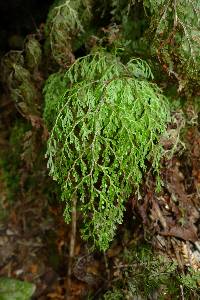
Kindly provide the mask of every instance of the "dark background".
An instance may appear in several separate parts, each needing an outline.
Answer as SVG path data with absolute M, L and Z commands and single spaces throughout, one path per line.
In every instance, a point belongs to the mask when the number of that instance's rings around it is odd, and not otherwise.
M 23 40 L 27 34 L 34 33 L 38 30 L 37 29 L 41 23 L 45 22 L 49 8 L 49 7 L 53 2 L 53 0 L 0 0 L 0 55 L 11 49 L 16 50 L 20 49 L 23 45 Z

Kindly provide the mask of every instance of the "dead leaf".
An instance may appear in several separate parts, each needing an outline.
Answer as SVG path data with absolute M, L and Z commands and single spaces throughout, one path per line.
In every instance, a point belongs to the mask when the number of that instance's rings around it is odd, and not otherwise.
M 29 118 L 31 122 L 32 126 L 38 129 L 38 128 L 42 128 L 43 126 L 43 121 L 39 116 L 33 115 L 29 115 Z
M 193 226 L 192 225 L 187 227 L 175 225 L 168 230 L 165 230 L 159 233 L 164 236 L 173 236 L 179 238 L 180 238 L 186 241 L 190 241 L 194 242 L 198 240 L 197 231 L 196 233 L 196 228 Z
M 36 274 L 38 271 L 38 265 L 36 264 L 32 264 L 30 267 L 30 271 L 32 274 Z

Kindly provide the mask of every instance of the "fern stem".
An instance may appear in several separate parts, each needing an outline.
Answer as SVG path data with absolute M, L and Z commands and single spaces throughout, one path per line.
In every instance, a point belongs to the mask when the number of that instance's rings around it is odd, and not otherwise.
M 72 269 L 72 265 L 74 256 L 76 239 L 76 230 L 77 212 L 76 208 L 77 204 L 77 198 L 76 194 L 73 198 L 72 203 L 72 221 L 70 239 L 69 255 L 68 266 L 68 276 L 66 292 L 66 298 L 67 300 L 70 296 L 70 288 Z

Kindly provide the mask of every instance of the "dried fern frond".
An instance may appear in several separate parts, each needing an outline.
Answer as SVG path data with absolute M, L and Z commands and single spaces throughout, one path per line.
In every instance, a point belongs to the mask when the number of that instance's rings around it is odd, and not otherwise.
M 15 102 L 17 107 L 20 112 L 24 117 L 29 118 L 29 115 L 39 115 L 39 103 L 40 97 L 38 89 L 37 89 L 34 77 L 34 71 L 38 66 L 40 59 L 41 50 L 39 47 L 39 43 L 35 40 L 33 43 L 33 39 L 28 39 L 25 46 L 24 57 L 22 51 L 10 51 L 2 58 L 1 63 L 1 71 L 2 69 L 1 77 L 2 81 L 8 89 L 10 93 L 11 97 Z
M 138 189 L 147 168 L 147 162 L 151 162 L 155 175 L 159 174 L 160 159 L 163 153 L 161 144 L 159 142 L 160 137 L 165 131 L 169 115 L 169 110 L 167 101 L 157 86 L 147 81 L 152 75 L 149 67 L 143 60 L 131 60 L 125 65 L 115 56 L 102 52 L 98 52 L 79 59 L 64 75 L 56 74 L 51 76 L 45 86 L 45 108 L 44 115 L 47 124 L 52 126 L 47 148 L 48 166 L 51 175 L 60 185 L 62 189 L 62 199 L 66 202 L 65 219 L 69 223 L 72 206 L 73 197 L 78 197 L 78 208 L 82 212 L 83 220 L 82 237 L 87 240 L 92 240 L 94 244 L 103 250 L 107 249 L 114 236 L 118 224 L 122 223 L 125 204 L 132 193 Z

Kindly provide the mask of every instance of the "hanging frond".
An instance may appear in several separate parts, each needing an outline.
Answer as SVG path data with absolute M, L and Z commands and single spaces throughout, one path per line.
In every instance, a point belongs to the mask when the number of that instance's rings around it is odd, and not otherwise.
M 53 6 L 49 12 L 45 28 L 47 40 L 46 44 L 49 44 L 53 56 L 59 65 L 63 66 L 67 66 L 74 62 L 73 47 L 73 43 L 75 39 L 79 38 L 80 35 L 83 34 L 89 23 L 91 19 L 91 0 L 60 0 L 55 2 Z
M 159 59 L 168 71 L 170 75 L 173 74 L 179 81 L 179 89 L 181 90 L 190 79 L 191 82 L 195 80 L 195 82 L 199 81 L 200 59 L 199 60 L 200 42 L 200 2 L 197 0 L 181 0 L 177 1 L 163 0 L 158 1 L 152 0 L 144 0 L 143 2 L 145 7 L 150 11 L 151 17 L 150 31 L 151 33 L 151 50 L 158 55 Z
M 115 56 L 102 52 L 98 52 L 77 60 L 65 75 L 55 74 L 50 77 L 45 86 L 45 107 L 44 116 L 51 131 L 47 148 L 48 167 L 51 175 L 60 185 L 62 189 L 62 199 L 66 202 L 65 217 L 66 221 L 70 222 L 73 197 L 78 197 L 78 207 L 82 213 L 83 219 L 82 237 L 91 241 L 102 250 L 106 250 L 115 233 L 118 224 L 122 223 L 126 202 L 133 192 L 138 189 L 147 168 L 147 163 L 150 162 L 155 175 L 158 176 L 161 156 L 163 152 L 159 141 L 160 137 L 165 131 L 169 115 L 168 103 L 157 86 L 147 81 L 153 76 L 149 67 L 144 61 L 133 59 L 125 65 Z

